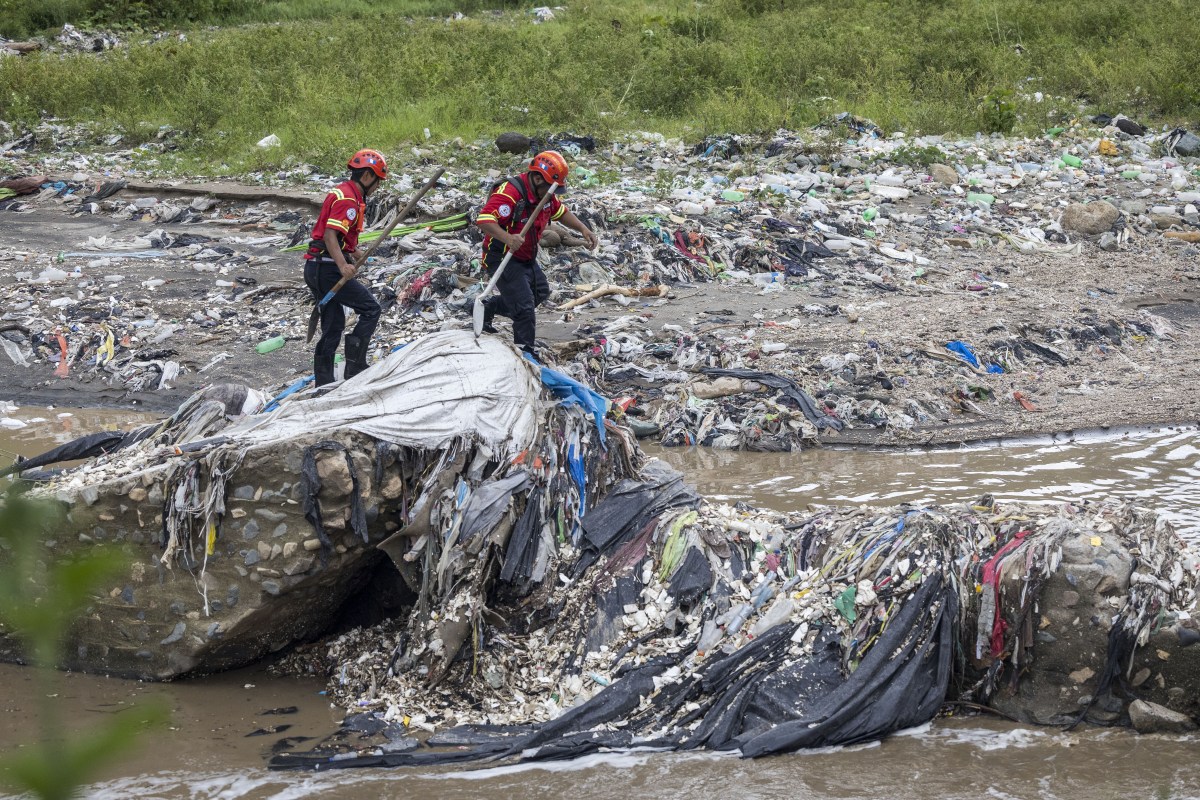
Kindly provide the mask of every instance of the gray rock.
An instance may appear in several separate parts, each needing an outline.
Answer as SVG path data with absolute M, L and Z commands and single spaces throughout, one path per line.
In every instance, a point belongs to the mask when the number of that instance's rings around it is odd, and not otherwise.
M 1112 232 L 1106 231 L 1101 236 L 1099 243 L 1100 249 L 1107 252 L 1115 252 L 1119 250 L 1119 243 L 1117 237 Z
M 186 629 L 186 624 L 183 622 L 179 622 L 175 626 L 171 634 L 159 642 L 162 645 L 167 645 L 172 644 L 181 640 Z
M 1061 224 L 1064 230 L 1072 231 L 1088 235 L 1098 235 L 1110 230 L 1120 215 L 1120 211 L 1111 203 L 1101 200 L 1086 204 L 1078 203 L 1071 203 L 1062 214 Z
M 1174 150 L 1176 155 L 1182 157 L 1200 157 L 1200 138 L 1191 133 L 1185 133 L 1178 142 L 1175 143 Z
M 496 146 L 499 151 L 504 153 L 521 154 L 528 151 L 532 142 L 530 138 L 521 134 L 513 132 L 507 132 L 498 136 L 495 141 Z
M 1183 733 L 1197 730 L 1197 724 L 1188 716 L 1157 704 L 1141 700 L 1134 700 L 1129 707 L 1129 714 L 1132 725 L 1140 733 Z
M 945 185 L 956 185 L 959 181 L 959 177 L 957 172 L 951 167 L 944 164 L 936 163 L 929 166 L 929 173 L 932 178 L 939 183 Z
M 1137 216 L 1145 213 L 1147 209 L 1147 205 L 1144 201 L 1135 199 L 1121 200 L 1118 205 L 1120 210 L 1131 216 Z

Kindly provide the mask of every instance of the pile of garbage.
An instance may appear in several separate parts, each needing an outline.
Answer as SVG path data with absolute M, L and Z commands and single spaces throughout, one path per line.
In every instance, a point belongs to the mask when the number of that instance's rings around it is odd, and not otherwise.
M 309 751 L 275 755 L 269 763 L 276 769 L 427 765 L 501 758 L 530 761 L 575 757 L 607 748 L 736 749 L 745 757 L 869 741 L 932 719 L 947 699 L 1005 707 L 1005 699 L 1019 683 L 1054 683 L 1062 722 L 1077 722 L 1112 703 L 1118 675 L 1147 659 L 1160 665 L 1195 638 L 1197 559 L 1153 513 L 1118 504 L 1031 508 L 991 501 L 937 508 L 827 509 L 793 516 L 703 502 L 660 462 L 650 461 L 637 479 L 618 483 L 568 530 L 559 529 L 552 567 L 542 581 L 509 582 L 513 558 L 523 565 L 523 543 L 548 523 L 534 495 L 499 526 L 510 546 L 489 569 L 460 572 L 466 579 L 449 592 L 433 558 L 415 576 L 421 599 L 407 619 L 345 634 L 329 643 L 323 653 L 294 656 L 290 664 L 327 675 L 330 696 L 351 712 L 340 735 Z M 1106 618 L 1086 642 L 1073 642 L 1074 669 L 1096 660 L 1080 649 L 1099 645 L 1100 661 L 1083 686 L 1060 688 L 1055 677 L 1037 673 L 1036 655 L 1079 623 L 1052 624 L 1055 580 L 1088 595 L 1081 582 L 1102 572 L 1118 582 L 1116 590 L 1095 600 Z M 1117 569 L 1096 569 L 1097 556 L 1122 559 Z

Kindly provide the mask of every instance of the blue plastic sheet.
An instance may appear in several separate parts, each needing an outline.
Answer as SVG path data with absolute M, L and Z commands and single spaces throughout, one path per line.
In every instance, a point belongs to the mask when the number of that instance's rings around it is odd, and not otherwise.
M 957 340 L 949 342 L 945 345 L 946 349 L 957 355 L 967 363 L 976 368 L 981 368 L 981 362 L 969 345 L 962 341 Z M 986 372 L 993 374 L 1003 374 L 1004 370 L 1000 365 L 992 363 L 986 366 Z
M 600 443 L 606 450 L 605 417 L 611 405 L 610 401 L 584 385 L 563 374 L 542 366 L 540 371 L 542 384 L 558 398 L 563 405 L 577 404 L 591 413 L 594 418 Z

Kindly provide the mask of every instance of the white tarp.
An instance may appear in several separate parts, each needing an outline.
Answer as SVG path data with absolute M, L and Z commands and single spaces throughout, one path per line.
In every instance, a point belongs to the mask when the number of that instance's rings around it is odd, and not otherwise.
M 423 336 L 320 398 L 292 402 L 267 415 L 249 418 L 226 429 L 221 434 L 250 444 L 347 427 L 398 445 L 440 450 L 459 437 L 483 441 L 497 450 L 518 452 L 533 443 L 541 413 L 541 385 L 535 366 L 520 357 L 513 348 L 495 336 L 481 336 L 477 341 L 470 331 L 446 331 Z

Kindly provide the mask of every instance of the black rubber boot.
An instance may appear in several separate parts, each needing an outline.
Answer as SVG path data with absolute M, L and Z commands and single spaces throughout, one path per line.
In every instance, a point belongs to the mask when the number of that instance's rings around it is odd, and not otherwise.
M 493 335 L 499 331 L 494 327 L 493 322 L 496 312 L 491 303 L 487 299 L 483 303 L 484 310 L 482 331 Z
M 346 379 L 350 379 L 365 370 L 368 366 L 366 361 L 367 351 L 367 343 L 355 336 L 348 334 L 345 338 L 345 351 L 346 361 L 344 374 Z
M 314 365 L 315 385 L 320 386 L 334 382 L 335 378 L 334 356 L 323 357 L 318 355 L 314 359 Z

